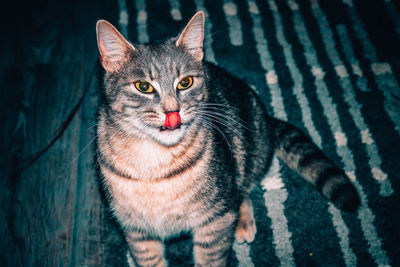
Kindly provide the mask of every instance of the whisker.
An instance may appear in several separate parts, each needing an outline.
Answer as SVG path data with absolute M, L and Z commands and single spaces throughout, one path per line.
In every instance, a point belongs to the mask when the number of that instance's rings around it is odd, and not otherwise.
M 208 128 L 214 132 L 213 129 L 217 130 L 223 137 L 225 139 L 229 149 L 231 153 L 230 152 L 231 156 L 233 152 L 232 146 L 228 139 L 221 129 L 219 129 L 219 127 L 206 119 L 207 118 L 203 118 L 202 122 L 207 126 L 210 127 Z
M 94 137 L 85 145 L 71 161 L 68 165 L 69 166 L 70 166 L 77 161 L 77 160 L 80 156 L 93 142 L 97 138 L 98 134 L 98 133 L 95 133 Z M 88 128 L 88 129 L 92 128 L 97 125 L 99 124 L 97 123 Z M 108 130 L 103 130 L 105 131 L 99 133 L 102 133 L 103 133 Z M 114 130 L 111 135 L 113 135 L 113 133 L 117 130 Z
M 212 112 L 210 111 L 200 110 L 195 112 L 197 112 L 197 114 L 203 114 L 211 117 L 215 119 L 222 124 L 227 127 L 232 127 L 234 128 L 230 130 L 234 130 L 235 127 L 241 127 L 245 129 L 253 132 L 254 131 L 250 129 L 238 121 L 228 116 L 224 115 L 220 113 Z M 226 119 L 225 121 L 222 119 Z
M 203 108 L 204 111 L 213 112 L 218 112 L 215 114 L 221 115 L 230 116 L 233 118 L 231 119 L 236 119 L 236 120 L 241 122 L 242 124 L 246 123 L 232 111 L 227 111 L 226 109 L 217 107 L 207 107 Z
M 215 110 L 217 111 L 221 111 L 229 115 L 231 115 L 235 117 L 239 120 L 243 122 L 243 120 L 242 120 L 238 117 L 234 111 L 239 111 L 239 109 L 238 108 L 227 105 L 207 104 L 201 104 L 202 108 L 207 109 Z
M 246 142 L 243 138 L 241 134 L 235 129 L 233 125 L 228 122 L 226 122 L 222 121 L 218 118 L 213 117 L 208 114 L 203 114 L 199 113 L 196 115 L 199 115 L 206 119 L 208 119 L 207 122 L 213 126 L 218 127 L 218 129 L 225 137 L 225 134 L 223 134 L 222 130 L 215 124 L 216 123 L 220 124 L 225 127 L 241 140 L 244 142 Z M 228 142 L 227 138 L 225 138 L 227 141 Z M 212 122 L 216 122 L 214 123 Z
M 80 156 L 92 143 L 97 137 L 97 135 L 95 135 L 80 151 L 74 158 L 70 163 L 69 166 L 73 165 L 72 164 L 76 162 L 76 161 Z
M 239 109 L 230 105 L 218 103 L 202 103 L 198 106 L 205 106 L 203 107 L 210 106 L 225 107 L 229 109 L 233 109 L 239 111 Z
M 225 115 L 220 113 L 214 113 L 214 115 L 222 117 L 227 119 L 237 124 L 241 127 L 251 132 L 255 132 L 255 131 L 249 128 L 245 125 L 247 123 L 245 122 L 237 116 L 236 115 L 228 116 Z

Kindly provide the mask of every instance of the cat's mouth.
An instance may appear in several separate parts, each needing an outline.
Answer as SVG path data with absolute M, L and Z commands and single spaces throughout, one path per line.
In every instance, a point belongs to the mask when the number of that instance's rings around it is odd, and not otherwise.
M 173 131 L 179 129 L 180 129 L 182 124 L 181 124 L 177 126 L 172 128 L 170 127 L 161 126 L 160 128 L 159 128 L 161 132 L 164 131 Z

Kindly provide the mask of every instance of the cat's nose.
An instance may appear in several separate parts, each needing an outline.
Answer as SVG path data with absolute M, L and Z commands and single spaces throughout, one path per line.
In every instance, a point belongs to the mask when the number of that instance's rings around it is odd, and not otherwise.
M 177 96 L 169 95 L 167 96 L 166 96 L 162 103 L 164 113 L 175 112 L 179 112 L 180 109 L 178 99 L 175 97 Z

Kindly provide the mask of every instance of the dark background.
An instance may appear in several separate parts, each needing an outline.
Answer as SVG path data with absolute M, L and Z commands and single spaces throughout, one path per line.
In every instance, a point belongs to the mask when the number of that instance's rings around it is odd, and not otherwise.
M 95 24 L 98 19 L 106 19 L 118 27 L 119 15 L 118 1 L 14 1 L 1 4 L 0 68 L 0 266 L 126 266 L 126 245 L 120 235 L 118 228 L 102 203 L 97 181 L 94 155 L 95 119 L 103 71 L 98 61 L 95 32 Z M 374 266 L 385 261 L 392 266 L 400 266 L 400 215 L 399 211 L 400 169 L 400 137 L 388 110 L 395 114 L 400 108 L 400 18 L 389 14 L 400 14 L 400 2 L 392 0 L 390 5 L 383 0 L 355 0 L 353 9 L 364 26 L 366 36 L 376 54 L 376 62 L 371 62 L 371 55 L 364 49 L 365 41 L 357 34 L 349 8 L 339 0 L 319 1 L 333 34 L 334 47 L 326 47 L 309 1 L 297 1 L 318 60 L 325 73 L 323 80 L 337 109 L 337 117 L 347 138 L 347 145 L 353 155 L 357 180 L 366 195 L 363 205 L 368 208 L 355 215 L 341 214 L 349 230 L 349 245 L 353 251 L 359 266 Z M 293 249 L 293 261 L 300 266 L 341 266 L 345 264 L 326 200 L 291 171 L 283 167 L 282 178 L 288 193 L 284 206 Z M 213 43 L 205 43 L 213 49 L 217 63 L 255 87 L 265 103 L 269 112 L 273 113 L 271 102 L 270 86 L 265 83 L 265 71 L 261 65 L 253 34 L 253 24 L 246 1 L 235 0 L 243 34 L 243 46 L 233 46 L 229 40 L 229 26 L 225 19 L 222 0 L 204 1 L 212 26 Z M 285 1 L 276 0 L 282 20 L 285 39 L 290 43 L 294 61 L 303 79 L 304 94 L 309 101 L 313 121 L 322 138 L 322 148 L 341 168 L 347 164 L 340 156 L 322 104 L 316 94 L 315 78 L 305 59 L 305 51 L 294 31 L 293 16 Z M 277 38 L 277 25 L 267 1 L 256 1 L 262 18 L 262 27 L 274 65 L 289 121 L 306 131 L 299 105 L 292 90 L 296 80 L 290 74 L 282 46 Z M 253 194 L 255 205 L 258 231 L 255 242 L 250 246 L 250 256 L 255 266 L 278 266 L 282 260 L 275 252 L 279 240 L 274 240 L 270 211 L 265 207 L 263 196 L 266 188 L 258 187 Z M 177 34 L 196 11 L 195 1 L 180 1 L 182 21 L 175 21 L 171 18 L 169 1 L 147 1 L 147 25 L 150 41 L 158 41 Z M 393 193 L 383 197 L 379 192 L 379 183 L 374 180 L 368 162 L 371 158 L 344 97 L 344 89 L 352 91 L 382 162 L 380 166 L 392 185 Z M 167 254 L 172 266 L 191 264 L 190 239 L 185 236 L 168 242 Z M 336 25 L 344 25 L 352 43 L 351 48 L 362 72 L 367 91 L 359 87 L 360 79 L 339 40 Z M 336 49 L 348 73 L 349 88 L 342 88 L 341 82 L 329 57 L 332 49 Z M 126 0 L 129 15 L 128 34 L 132 42 L 138 42 L 137 11 L 134 1 Z M 363 233 L 370 231 L 362 223 L 364 216 L 372 217 L 377 234 L 376 239 L 368 240 Z M 392 72 L 376 76 L 371 67 L 375 63 L 387 63 Z M 232 251 L 230 265 L 236 266 L 241 259 Z

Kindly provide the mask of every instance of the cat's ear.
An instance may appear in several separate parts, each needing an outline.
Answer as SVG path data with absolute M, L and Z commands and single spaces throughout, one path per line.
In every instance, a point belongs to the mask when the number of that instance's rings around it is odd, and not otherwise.
M 198 11 L 192 18 L 182 32 L 176 42 L 176 46 L 181 46 L 197 60 L 200 61 L 203 59 L 203 50 L 204 30 L 204 26 L 205 16 L 203 11 Z
M 99 20 L 96 25 L 97 41 L 101 62 L 104 68 L 108 72 L 118 72 L 130 59 L 131 52 L 136 49 L 130 44 L 114 26 L 108 22 L 104 20 Z

